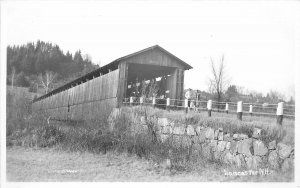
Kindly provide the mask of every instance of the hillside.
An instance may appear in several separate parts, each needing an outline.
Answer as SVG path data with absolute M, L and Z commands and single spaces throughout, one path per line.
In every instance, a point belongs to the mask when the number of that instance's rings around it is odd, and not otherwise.
M 30 42 L 26 44 L 18 46 L 19 45 L 7 46 L 7 85 L 11 85 L 23 87 L 29 87 L 29 91 L 36 92 L 38 89 L 39 93 L 42 90 L 45 94 L 45 85 L 41 81 L 44 76 L 46 72 L 51 74 L 54 78 L 49 86 L 48 91 L 53 89 L 89 72 L 99 68 L 99 66 L 94 64 L 91 60 L 90 55 L 82 55 L 80 50 L 76 51 L 74 55 L 68 51 L 64 53 L 57 44 L 53 44 L 49 42 L 38 41 L 35 43 Z

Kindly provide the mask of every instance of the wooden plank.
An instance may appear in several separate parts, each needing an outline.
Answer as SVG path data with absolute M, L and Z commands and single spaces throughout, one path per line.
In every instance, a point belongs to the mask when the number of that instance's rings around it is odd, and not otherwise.
M 92 84 L 92 80 L 90 80 L 89 82 L 88 80 L 87 87 L 88 85 L 87 90 L 88 100 L 87 109 L 87 113 L 88 119 L 90 119 L 91 113 L 91 106 L 92 102 L 90 102 L 91 100 L 92 87 L 91 82 Z
M 95 100 L 99 100 L 100 98 L 100 93 L 101 87 L 100 78 L 102 77 L 97 77 L 95 81 L 95 87 L 94 98 Z
M 124 62 L 122 62 L 121 64 L 120 62 L 118 69 L 119 67 L 119 71 L 118 88 L 117 94 L 118 102 L 118 106 L 119 108 L 122 104 L 122 102 L 124 97 L 125 91 L 124 93 L 125 87 L 126 82 L 125 84 L 126 67 L 128 65 Z
M 161 66 L 173 67 L 177 68 L 184 69 L 184 67 L 179 61 L 167 54 L 157 49 L 149 51 L 142 53 L 138 55 L 133 56 L 125 60 L 128 62 L 142 64 L 147 64 Z
M 101 85 L 99 93 L 99 100 L 102 100 L 104 98 L 104 94 L 103 90 L 105 89 L 104 86 L 104 75 L 102 76 L 101 77 L 100 83 Z
M 86 112 L 87 109 L 86 108 L 87 94 L 87 82 L 83 83 L 83 100 L 82 111 L 83 117 L 85 117 L 87 113 Z
M 80 86 L 80 101 L 79 99 L 80 104 L 78 110 L 79 116 L 81 119 L 82 115 L 82 110 L 83 104 L 82 106 L 84 96 L 84 92 L 82 91 L 84 91 L 83 84 L 78 85 Z

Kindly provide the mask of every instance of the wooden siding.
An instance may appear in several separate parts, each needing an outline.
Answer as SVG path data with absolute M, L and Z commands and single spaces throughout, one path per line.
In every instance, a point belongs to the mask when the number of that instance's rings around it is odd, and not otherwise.
M 98 118 L 106 115 L 111 112 L 112 108 L 117 107 L 117 92 L 119 80 L 119 69 L 116 70 L 78 85 L 34 103 L 33 104 L 33 111 L 43 111 L 49 114 L 49 115 L 58 119 L 70 119 L 74 120 L 91 119 Z
M 173 58 L 167 54 L 157 49 L 153 49 L 129 58 L 125 60 L 127 61 L 126 62 L 130 63 L 145 64 L 161 66 L 178 68 L 183 69 L 184 69 L 183 65 L 178 62 L 175 58 Z
M 118 92 L 117 97 L 118 95 L 118 106 L 119 108 L 122 104 L 123 100 L 125 97 L 127 86 L 126 88 L 127 80 L 128 66 L 126 62 L 124 62 L 119 64 L 119 68 L 120 72 L 119 77 Z

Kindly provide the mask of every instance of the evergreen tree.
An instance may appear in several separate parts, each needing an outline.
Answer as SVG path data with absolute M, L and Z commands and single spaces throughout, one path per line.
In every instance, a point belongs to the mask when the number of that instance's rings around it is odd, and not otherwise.
M 68 50 L 65 55 L 59 46 L 51 43 L 38 40 L 36 44 L 32 43 L 28 43 L 25 45 L 15 46 L 17 45 L 9 46 L 7 48 L 7 75 L 9 75 L 7 81 L 8 84 L 11 84 L 11 76 L 13 72 L 13 68 L 14 66 L 15 79 L 18 79 L 19 86 L 27 87 L 29 83 L 34 83 L 35 81 L 30 79 L 37 78 L 37 75 L 43 74 L 47 71 L 51 71 L 58 74 L 57 81 L 63 83 L 67 80 L 75 79 L 75 78 L 98 68 L 100 66 L 95 65 L 91 62 L 91 58 L 87 56 L 83 59 L 80 49 L 75 53 L 74 58 Z M 21 78 L 28 78 L 23 83 L 21 80 Z

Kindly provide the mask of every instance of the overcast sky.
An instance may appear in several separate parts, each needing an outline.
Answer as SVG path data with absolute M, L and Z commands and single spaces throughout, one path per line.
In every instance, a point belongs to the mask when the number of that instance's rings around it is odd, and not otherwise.
M 39 40 L 52 42 L 59 45 L 64 52 L 68 50 L 73 53 L 80 48 L 83 54 L 89 54 L 95 64 L 100 62 L 102 66 L 120 57 L 157 44 L 164 48 L 192 66 L 193 69 L 185 72 L 185 88 L 207 90 L 207 80 L 211 73 L 210 68 L 210 57 L 217 62 L 224 53 L 227 68 L 226 72 L 232 84 L 265 93 L 271 89 L 279 91 L 289 96 L 293 93 L 295 72 L 296 34 L 296 24 L 299 20 L 299 2 L 293 1 L 286 2 L 282 1 L 263 2 L 259 1 L 252 2 L 248 1 L 239 2 L 235 1 L 215 2 L 197 1 L 179 2 L 155 1 L 131 2 L 77 1 L 79 2 L 69 1 L 57 2 L 49 1 L 43 2 L 39 1 L 35 2 L 29 1 L 21 2 L 2 2 L 2 23 L 6 45 L 23 44 Z

